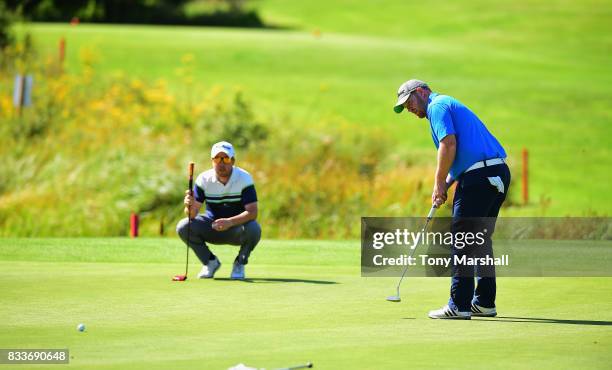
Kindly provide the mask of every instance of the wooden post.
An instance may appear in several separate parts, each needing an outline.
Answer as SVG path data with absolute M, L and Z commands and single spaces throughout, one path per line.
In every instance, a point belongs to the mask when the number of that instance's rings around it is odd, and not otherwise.
M 25 100 L 26 78 L 25 72 L 21 77 L 20 83 L 19 94 L 19 100 L 18 109 L 19 115 L 21 118 Z
M 130 235 L 133 239 L 134 238 L 138 237 L 138 229 L 139 219 L 138 214 L 134 213 L 132 213 L 130 217 Z
M 159 231 L 160 236 L 163 236 L 164 234 L 164 219 L 163 216 L 160 220 Z
M 522 191 L 523 203 L 524 205 L 528 204 L 529 197 L 528 194 L 528 152 L 526 148 L 523 148 L 522 153 Z

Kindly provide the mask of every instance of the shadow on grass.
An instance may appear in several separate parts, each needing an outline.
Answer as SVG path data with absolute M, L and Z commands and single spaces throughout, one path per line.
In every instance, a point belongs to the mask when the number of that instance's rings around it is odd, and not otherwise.
M 498 316 L 493 318 L 480 318 L 472 317 L 472 320 L 483 321 L 508 322 L 517 322 L 534 323 L 557 324 L 585 325 L 600 326 L 612 326 L 612 321 L 604 321 L 582 320 L 553 319 L 545 318 L 521 317 L 510 317 Z
M 234 281 L 250 283 L 299 283 L 322 284 L 339 284 L 335 281 L 313 280 L 296 279 L 284 278 L 249 278 L 242 280 L 236 280 L 228 278 L 215 278 L 215 280 L 228 281 Z

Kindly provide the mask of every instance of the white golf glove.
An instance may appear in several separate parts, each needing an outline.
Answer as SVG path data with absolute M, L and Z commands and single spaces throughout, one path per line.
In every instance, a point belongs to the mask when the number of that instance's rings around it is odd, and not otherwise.
M 495 186 L 500 193 L 504 193 L 505 191 L 505 187 L 503 182 L 499 176 L 495 176 L 497 177 L 488 177 L 489 182 L 494 186 Z

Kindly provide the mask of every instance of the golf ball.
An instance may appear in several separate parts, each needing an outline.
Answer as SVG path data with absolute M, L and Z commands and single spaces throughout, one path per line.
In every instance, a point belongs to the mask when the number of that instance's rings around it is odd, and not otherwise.
M 77 330 L 81 332 L 85 331 L 85 325 L 82 323 L 81 323 L 77 325 Z

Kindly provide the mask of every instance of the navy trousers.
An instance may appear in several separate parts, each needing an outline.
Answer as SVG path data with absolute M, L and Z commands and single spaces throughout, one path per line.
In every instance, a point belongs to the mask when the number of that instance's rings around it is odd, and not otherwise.
M 261 237 L 261 229 L 258 223 L 254 220 L 248 222 L 242 225 L 235 226 L 223 231 L 218 231 L 212 228 L 213 219 L 201 214 L 191 220 L 188 242 L 187 235 L 188 218 L 182 219 L 177 226 L 177 232 L 181 239 L 190 246 L 200 261 L 205 265 L 212 259 L 216 258 L 209 248 L 207 243 L 216 244 L 227 244 L 241 246 L 236 261 L 242 264 L 247 264 L 251 252 L 255 248 Z
M 481 232 L 485 230 L 484 245 L 472 245 L 461 248 L 453 247 L 452 252 L 453 262 L 456 256 L 478 257 L 493 256 L 492 240 L 496 219 L 508 192 L 511 176 L 507 164 L 499 164 L 474 170 L 463 174 L 459 177 L 453 201 L 453 218 L 451 226 L 451 233 Z M 470 311 L 471 302 L 483 307 L 491 308 L 495 307 L 496 289 L 495 266 L 470 266 L 453 264 L 449 304 L 451 308 L 460 311 Z M 499 192 L 497 188 L 487 178 L 499 176 L 505 186 L 504 193 Z M 476 276 L 477 283 L 475 288 L 474 276 Z

